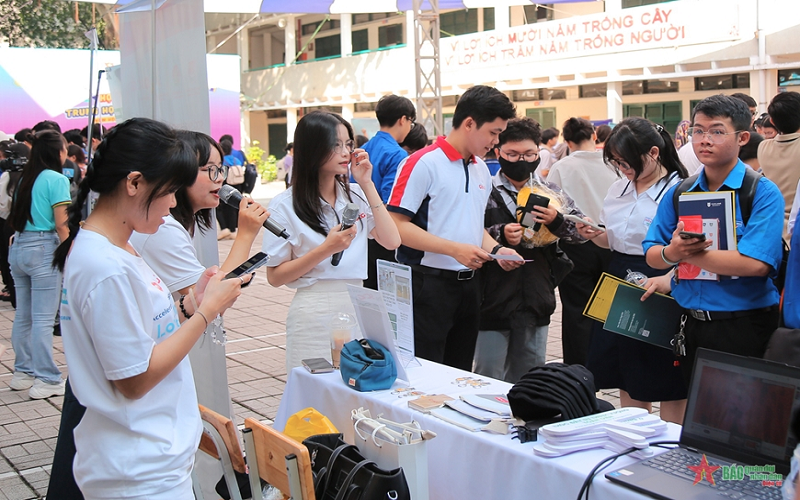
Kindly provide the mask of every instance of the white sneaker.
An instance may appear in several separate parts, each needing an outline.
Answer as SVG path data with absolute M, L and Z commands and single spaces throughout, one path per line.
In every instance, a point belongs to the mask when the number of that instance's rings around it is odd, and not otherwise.
M 50 384 L 40 379 L 36 379 L 29 391 L 29 396 L 33 399 L 45 399 L 54 396 L 63 396 L 65 392 L 65 380 L 62 379 L 59 384 Z
M 13 376 L 11 380 L 8 384 L 11 389 L 17 391 L 26 390 L 32 387 L 34 383 L 35 377 L 31 375 L 27 374 L 23 372 L 14 372 Z

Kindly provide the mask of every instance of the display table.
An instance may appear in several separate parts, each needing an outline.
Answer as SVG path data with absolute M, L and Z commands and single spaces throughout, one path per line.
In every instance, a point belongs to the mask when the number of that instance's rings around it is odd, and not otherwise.
M 313 407 L 328 417 L 345 436 L 346 442 L 355 443 L 350 411 L 360 407 L 369 409 L 373 417 L 383 414 L 386 418 L 400 422 L 416 420 L 425 428 L 435 432 L 439 435 L 428 443 L 429 478 L 430 498 L 439 500 L 492 499 L 575 499 L 586 476 L 597 463 L 613 454 L 605 450 L 591 450 L 552 459 L 537 457 L 533 451 L 533 443 L 521 444 L 509 435 L 498 435 L 485 432 L 471 432 L 407 407 L 408 397 L 399 397 L 390 390 L 361 393 L 346 386 L 338 371 L 325 374 L 312 374 L 300 366 L 290 373 L 274 426 L 282 431 L 289 415 L 307 407 Z M 430 394 L 445 394 L 455 397 L 465 393 L 482 394 L 507 394 L 510 384 L 420 359 L 422 366 L 409 368 L 408 372 L 413 389 Z M 640 499 L 645 497 L 610 482 L 601 474 L 593 481 L 590 499 Z M 667 432 L 650 441 L 678 441 L 681 426 L 670 423 Z M 482 387 L 460 386 L 453 382 L 462 377 L 470 377 L 491 383 Z M 621 457 L 608 470 L 633 462 L 631 458 Z

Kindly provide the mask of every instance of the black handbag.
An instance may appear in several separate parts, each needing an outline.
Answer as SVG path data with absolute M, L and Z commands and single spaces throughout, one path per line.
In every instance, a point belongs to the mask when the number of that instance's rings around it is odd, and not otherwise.
M 319 500 L 410 500 L 410 493 L 403 469 L 399 468 L 389 471 L 384 470 L 362 456 L 357 447 L 344 442 L 341 434 L 324 434 L 308 437 L 303 443 L 308 449 L 311 457 L 314 480 L 315 497 Z

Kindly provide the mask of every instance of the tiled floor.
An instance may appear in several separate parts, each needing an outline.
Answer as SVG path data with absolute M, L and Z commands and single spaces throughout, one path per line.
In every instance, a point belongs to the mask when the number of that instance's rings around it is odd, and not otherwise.
M 286 380 L 284 364 L 285 332 L 285 318 L 294 292 L 284 287 L 276 289 L 268 285 L 262 272 L 225 316 L 229 340 L 227 346 L 227 374 L 236 423 L 240 425 L 247 416 L 266 421 L 275 417 Z M 36 401 L 29 399 L 26 391 L 16 392 L 6 387 L 13 373 L 14 354 L 11 348 L 11 333 L 14 311 L 8 302 L 0 302 L 0 344 L 9 348 L 0 358 L 0 499 L 20 500 L 34 498 L 42 498 L 46 495 L 50 468 L 58 429 L 62 397 Z M 559 305 L 550 325 L 547 356 L 548 361 L 561 359 L 561 313 Z M 60 337 L 54 337 L 55 360 L 66 377 L 67 371 Z M 617 391 L 610 391 L 601 396 L 618 406 Z M 230 250 L 231 240 L 220 242 L 220 254 L 224 256 Z M 265 190 L 263 196 L 255 195 L 257 199 L 266 198 L 272 192 Z M 260 247 L 260 237 L 253 247 Z

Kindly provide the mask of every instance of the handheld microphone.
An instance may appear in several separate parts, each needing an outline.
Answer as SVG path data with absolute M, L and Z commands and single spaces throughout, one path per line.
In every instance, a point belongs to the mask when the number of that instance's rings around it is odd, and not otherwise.
M 221 201 L 234 208 L 238 211 L 240 203 L 242 199 L 242 194 L 235 188 L 229 185 L 225 184 L 220 189 L 218 193 Z M 285 228 L 269 218 L 263 223 L 263 227 L 275 235 L 287 239 L 290 237 Z
M 360 210 L 357 204 L 353 203 L 348 203 L 343 210 L 342 215 L 341 231 L 348 229 L 354 225 L 359 216 Z M 337 267 L 343 255 L 343 250 L 331 256 L 331 264 Z

